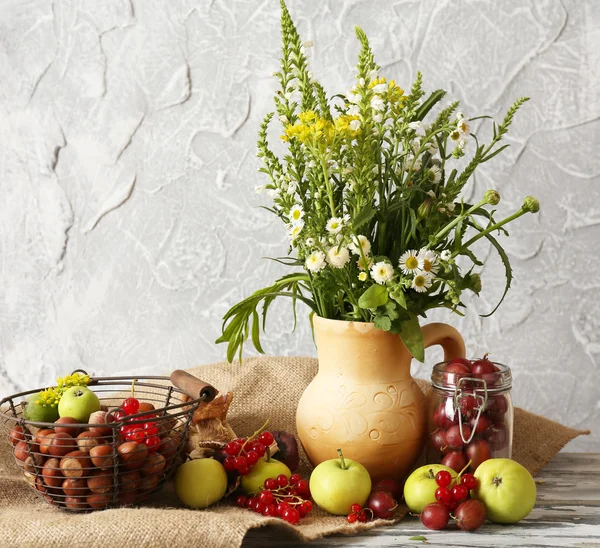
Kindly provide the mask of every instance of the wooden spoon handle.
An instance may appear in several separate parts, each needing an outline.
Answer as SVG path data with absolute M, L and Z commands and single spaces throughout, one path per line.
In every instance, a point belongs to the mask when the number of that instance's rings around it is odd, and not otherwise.
M 213 386 L 182 370 L 176 370 L 171 373 L 170 378 L 173 385 L 178 388 L 187 395 L 194 399 L 200 399 L 205 403 L 213 400 L 216 396 L 218 392 Z

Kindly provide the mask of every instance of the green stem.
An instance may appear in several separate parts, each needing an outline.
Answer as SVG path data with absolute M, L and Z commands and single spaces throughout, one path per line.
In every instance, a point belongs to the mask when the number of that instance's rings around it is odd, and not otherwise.
M 329 204 L 331 211 L 332 217 L 336 216 L 334 200 L 333 199 L 333 195 L 331 187 L 329 180 L 328 168 L 327 167 L 327 162 L 325 158 L 321 158 L 321 163 L 323 171 L 325 184 L 329 200 Z
M 345 461 L 341 448 L 338 448 L 337 451 L 338 454 L 340 459 L 341 465 L 342 470 L 346 470 L 347 468 Z
M 436 245 L 439 239 L 446 234 L 463 219 L 468 216 L 488 202 L 485 199 L 474 205 L 468 210 L 462 213 L 456 217 L 447 225 L 438 232 L 434 237 L 432 242 L 427 246 L 430 248 L 435 245 Z
M 491 226 L 480 232 L 460 247 L 465 249 L 467 248 L 478 240 L 484 237 L 488 234 L 527 213 L 529 211 L 522 208 L 510 216 L 492 226 Z

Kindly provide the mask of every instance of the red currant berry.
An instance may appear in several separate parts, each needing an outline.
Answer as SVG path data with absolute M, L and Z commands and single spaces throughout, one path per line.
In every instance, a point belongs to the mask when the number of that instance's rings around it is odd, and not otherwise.
M 255 450 L 251 450 L 247 452 L 245 456 L 247 460 L 249 465 L 254 465 L 259 459 L 260 458 L 258 454 Z
M 229 456 L 224 459 L 223 464 L 224 467 L 226 471 L 232 471 L 236 469 L 235 464 L 235 458 L 230 456 Z
M 127 434 L 127 439 L 131 441 L 140 442 L 144 440 L 145 438 L 145 434 L 144 430 L 138 427 L 135 427 L 130 430 Z
M 248 499 L 247 497 L 243 495 L 239 495 L 236 499 L 236 505 L 243 508 L 247 507 Z
M 229 455 L 233 456 L 237 456 L 240 452 L 241 448 L 241 446 L 238 442 L 234 441 L 231 441 L 226 444 L 225 448 L 225 452 Z
M 475 489 L 477 486 L 478 482 L 476 477 L 472 474 L 466 473 L 468 474 L 464 474 L 461 478 L 461 484 L 465 486 L 469 491 Z
M 295 485 L 298 481 L 302 479 L 300 475 L 298 474 L 292 474 L 292 476 L 290 476 L 289 481 L 290 485 Z
M 447 487 L 438 487 L 435 492 L 435 497 L 437 501 L 443 504 L 446 504 L 453 500 L 453 496 L 451 490 Z
M 367 515 L 365 511 L 363 510 L 358 513 L 358 517 L 357 518 L 359 522 L 367 522 Z
M 356 513 L 352 513 L 347 516 L 347 521 L 350 523 L 354 523 L 356 522 L 358 517 Z
M 277 506 L 277 515 L 282 516 L 284 511 L 289 508 L 289 504 L 285 502 L 280 502 Z
M 259 435 L 258 440 L 266 447 L 272 446 L 271 445 L 275 442 L 274 437 L 272 433 L 267 431 L 266 431 L 264 432 L 263 432 Z
M 311 501 L 307 500 L 300 505 L 301 512 L 305 515 L 312 511 L 313 506 Z
M 152 436 L 144 439 L 144 443 L 147 447 L 149 452 L 154 452 L 158 451 L 161 445 L 161 440 L 159 436 Z
M 451 475 L 448 471 L 444 470 L 442 470 L 437 473 L 435 478 L 436 482 L 439 487 L 447 487 L 451 484 L 452 480 L 452 476 Z
M 354 503 L 356 504 L 352 504 L 351 509 L 351 510 L 353 513 L 357 513 L 361 511 L 362 509 L 362 507 L 358 504 Z
M 276 480 L 277 482 L 280 487 L 284 487 L 288 486 L 289 483 L 288 478 L 285 474 L 281 474 L 277 476 Z
M 235 466 L 237 470 L 241 467 L 248 467 L 248 462 L 245 456 L 239 456 L 235 458 Z
M 283 520 L 291 524 L 297 524 L 300 520 L 300 514 L 298 510 L 294 508 L 288 508 L 283 512 L 282 516 Z
M 264 514 L 266 516 L 272 517 L 276 517 L 278 516 L 277 511 L 277 506 L 274 504 L 270 504 Z
M 262 502 L 259 500 L 258 500 L 255 505 L 254 510 L 257 513 L 261 514 L 266 510 L 267 506 L 267 505 Z
M 271 491 L 267 490 L 263 490 L 259 495 L 259 500 L 267 505 L 268 505 L 272 504 L 274 499 L 273 494 Z
M 137 399 L 132 397 L 125 400 L 121 406 L 126 415 L 132 415 L 137 413 L 139 409 L 140 403 Z
M 126 415 L 122 410 L 118 410 L 110 414 L 112 415 L 113 421 L 111 422 L 119 422 L 123 421 L 126 417 Z
M 236 468 L 236 469 L 239 474 L 239 475 L 244 476 L 250 473 L 250 467 L 246 465 L 247 466 L 241 467 L 243 466 L 237 467 Z
M 457 501 L 453 499 L 452 500 L 445 504 L 442 504 L 449 510 L 447 511 L 451 512 L 457 509 L 460 503 Z
M 453 499 L 458 502 L 461 502 L 467 498 L 469 493 L 467 489 L 464 485 L 460 484 L 454 486 L 451 491 Z
M 276 479 L 272 478 L 267 478 L 264 482 L 264 488 L 270 490 L 274 490 L 278 488 L 278 484 Z
M 247 450 L 254 450 L 259 456 L 260 457 L 264 456 L 266 452 L 266 449 L 264 445 L 259 442 L 255 442 L 250 446 L 249 443 L 246 447 Z
M 297 492 L 297 494 L 301 496 L 302 497 L 306 498 L 310 497 L 310 490 L 309 483 L 307 480 L 301 479 L 295 484 L 295 488 Z
M 124 425 L 119 428 L 119 433 L 120 431 L 121 435 L 127 439 L 129 439 L 129 436 L 132 431 L 132 430 L 136 428 L 136 426 L 128 424 Z

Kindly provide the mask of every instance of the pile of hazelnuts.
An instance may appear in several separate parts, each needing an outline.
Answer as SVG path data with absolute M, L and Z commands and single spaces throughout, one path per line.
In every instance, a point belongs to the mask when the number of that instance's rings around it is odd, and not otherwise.
M 109 412 L 105 409 L 91 414 L 88 424 L 81 424 L 71 417 L 62 417 L 55 422 L 53 428 L 34 429 L 23 425 L 15 425 L 9 434 L 16 462 L 22 468 L 26 481 L 42 495 L 47 502 L 68 510 L 85 511 L 137 504 L 161 488 L 161 480 L 171 471 L 183 445 L 179 431 L 177 418 L 168 415 L 159 416 L 153 412 L 155 408 L 152 404 L 141 402 L 134 417 L 124 416 L 122 408 L 114 412 Z

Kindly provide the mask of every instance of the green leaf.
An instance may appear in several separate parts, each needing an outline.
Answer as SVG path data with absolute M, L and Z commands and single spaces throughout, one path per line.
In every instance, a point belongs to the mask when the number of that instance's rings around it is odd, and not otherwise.
M 432 108 L 446 95 L 446 91 L 440 89 L 431 93 L 429 97 L 423 102 L 417 111 L 413 119 L 417 121 L 422 121 Z
M 408 539 L 409 540 L 421 541 L 426 542 L 427 540 L 428 539 L 424 536 L 420 535 L 418 536 L 413 536 Z
M 407 307 L 406 299 L 403 291 L 401 290 L 395 290 L 390 296 L 393 300 L 399 304 L 402 308 L 406 309 Z
M 361 210 L 355 218 L 352 226 L 355 231 L 362 226 L 372 220 L 377 210 L 369 206 L 367 206 Z
M 260 320 L 256 309 L 254 309 L 253 313 L 252 336 L 252 341 L 254 346 L 259 353 L 265 354 L 260 343 Z
M 392 322 L 389 316 L 377 314 L 374 319 L 374 324 L 376 328 L 385 331 L 389 331 L 392 326 Z
M 505 268 L 506 283 L 504 291 L 502 296 L 500 300 L 494 309 L 490 313 L 480 316 L 483 317 L 488 317 L 492 315 L 498 308 L 503 301 L 510 287 L 512 279 L 512 270 L 509 259 L 506 253 L 499 243 L 494 237 L 489 234 L 488 233 L 485 237 L 490 241 L 497 251 L 502 261 Z
M 382 285 L 372 285 L 360 296 L 358 303 L 361 308 L 368 308 L 372 309 L 386 304 L 388 300 L 388 291 L 386 286 Z
M 400 338 L 413 357 L 422 363 L 424 360 L 424 343 L 423 334 L 420 327 L 418 317 L 414 316 L 402 323 L 401 327 Z

